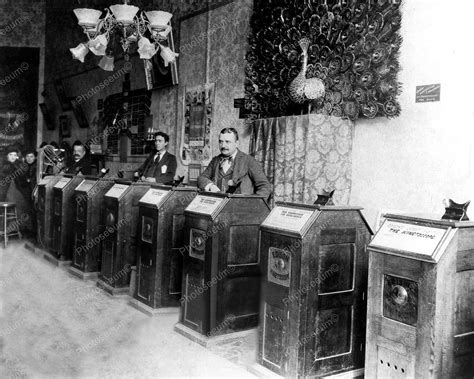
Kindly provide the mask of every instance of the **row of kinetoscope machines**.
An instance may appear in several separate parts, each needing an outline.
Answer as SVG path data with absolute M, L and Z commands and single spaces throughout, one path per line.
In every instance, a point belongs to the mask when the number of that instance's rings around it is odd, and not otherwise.
M 97 280 L 97 285 L 112 295 L 132 294 L 131 304 L 151 316 L 179 309 L 179 321 L 175 327 L 176 331 L 204 345 L 215 341 L 239 336 L 258 326 L 258 358 L 251 370 L 261 376 L 267 375 L 328 377 L 345 373 L 349 376 L 385 377 L 461 377 L 472 367 L 474 318 L 472 310 L 474 271 L 473 223 L 430 220 L 390 215 L 374 237 L 359 207 L 276 203 L 272 210 L 262 197 L 239 195 L 200 193 L 193 187 L 177 187 L 121 181 L 117 179 L 62 175 L 43 178 L 38 187 L 38 236 L 46 258 L 60 265 L 67 265 L 70 272 L 80 278 Z M 415 238 L 427 234 L 431 236 L 420 241 Z

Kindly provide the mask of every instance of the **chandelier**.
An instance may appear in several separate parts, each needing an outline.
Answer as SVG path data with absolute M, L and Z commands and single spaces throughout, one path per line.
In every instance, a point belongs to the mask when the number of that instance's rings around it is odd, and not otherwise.
M 172 16 L 170 12 L 158 11 L 139 11 L 138 7 L 126 4 L 122 4 L 117 4 L 105 9 L 106 15 L 101 19 L 103 12 L 98 10 L 86 8 L 79 8 L 73 10 L 78 20 L 78 24 L 82 27 L 84 32 L 88 36 L 88 41 L 70 49 L 74 59 L 84 62 L 85 57 L 89 51 L 98 56 L 103 56 L 98 66 L 109 71 L 113 71 L 113 57 L 106 53 L 108 43 L 113 33 L 119 33 L 121 46 L 125 54 L 125 59 L 128 60 L 128 50 L 132 44 L 137 43 L 140 59 L 151 59 L 159 50 L 165 66 L 174 61 L 178 55 L 167 46 L 163 44 L 171 30 L 170 20 Z

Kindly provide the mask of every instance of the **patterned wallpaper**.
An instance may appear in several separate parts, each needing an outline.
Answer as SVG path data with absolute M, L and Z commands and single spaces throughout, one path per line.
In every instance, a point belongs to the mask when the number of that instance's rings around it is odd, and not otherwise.
M 241 0 L 216 9 L 210 12 L 210 41 L 209 82 L 216 82 L 215 110 L 212 134 L 211 148 L 214 153 L 218 153 L 218 147 L 217 136 L 220 130 L 225 127 L 233 127 L 237 129 L 240 135 L 244 138 L 244 121 L 238 118 L 239 110 L 233 107 L 233 99 L 244 97 L 244 80 L 245 54 L 248 46 L 247 37 L 249 30 L 249 21 L 253 2 L 249 0 Z M 241 138 L 241 150 L 248 151 L 248 139 Z
M 43 47 L 44 45 L 45 15 L 44 0 L 33 0 L 29 1 L 21 0 L 4 0 L 0 2 L 1 11 L 0 14 L 0 46 Z
M 170 151 L 175 151 L 176 145 L 176 129 L 175 125 L 176 121 L 176 107 L 177 85 L 172 87 L 165 88 L 154 91 L 152 98 L 153 128 L 163 131 L 170 135 L 170 145 L 169 147 Z
M 238 118 L 238 110 L 233 107 L 234 99 L 244 96 L 244 70 L 245 54 L 247 47 L 247 37 L 252 4 L 252 0 L 239 0 L 182 20 L 179 32 L 180 39 L 178 64 L 179 70 L 179 81 L 177 102 L 176 135 L 177 147 L 179 147 L 182 136 L 183 110 L 183 98 L 185 89 L 207 83 L 215 83 L 215 102 L 211 135 L 211 148 L 214 154 L 218 154 L 217 134 L 224 127 L 234 127 L 239 130 L 242 137 L 241 142 L 241 149 L 248 152 L 248 135 L 245 139 L 244 130 L 244 122 Z M 182 174 L 186 172 L 185 168 L 181 167 L 178 173 Z M 178 156 L 180 151 L 176 150 Z M 173 114 L 169 114 L 170 119 Z

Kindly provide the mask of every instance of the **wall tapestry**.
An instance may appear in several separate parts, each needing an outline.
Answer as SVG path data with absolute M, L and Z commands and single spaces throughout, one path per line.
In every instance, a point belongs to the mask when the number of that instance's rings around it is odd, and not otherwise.
M 210 135 L 215 94 L 214 83 L 194 87 L 185 89 L 184 104 L 184 113 L 181 148 L 180 150 L 182 162 L 186 165 L 198 163 L 207 166 L 211 160 Z
M 401 23 L 400 0 L 313 0 L 301 1 L 281 0 L 277 1 L 255 0 L 249 39 L 249 50 L 246 56 L 246 107 L 252 119 L 274 117 L 296 114 L 319 113 L 355 120 L 360 117 L 372 118 L 380 116 L 395 117 L 401 112 L 397 97 L 400 92 L 400 83 L 396 80 L 399 69 L 398 57 L 402 39 L 399 32 Z

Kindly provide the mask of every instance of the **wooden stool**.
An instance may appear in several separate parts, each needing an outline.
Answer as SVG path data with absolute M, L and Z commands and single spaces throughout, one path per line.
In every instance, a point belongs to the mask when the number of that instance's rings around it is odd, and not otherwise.
M 22 237 L 19 229 L 19 225 L 16 208 L 16 204 L 11 202 L 0 202 L 0 218 L 2 226 L 1 225 L 0 236 L 3 236 L 4 240 L 4 246 L 6 249 L 9 236 L 17 235 L 21 239 Z

